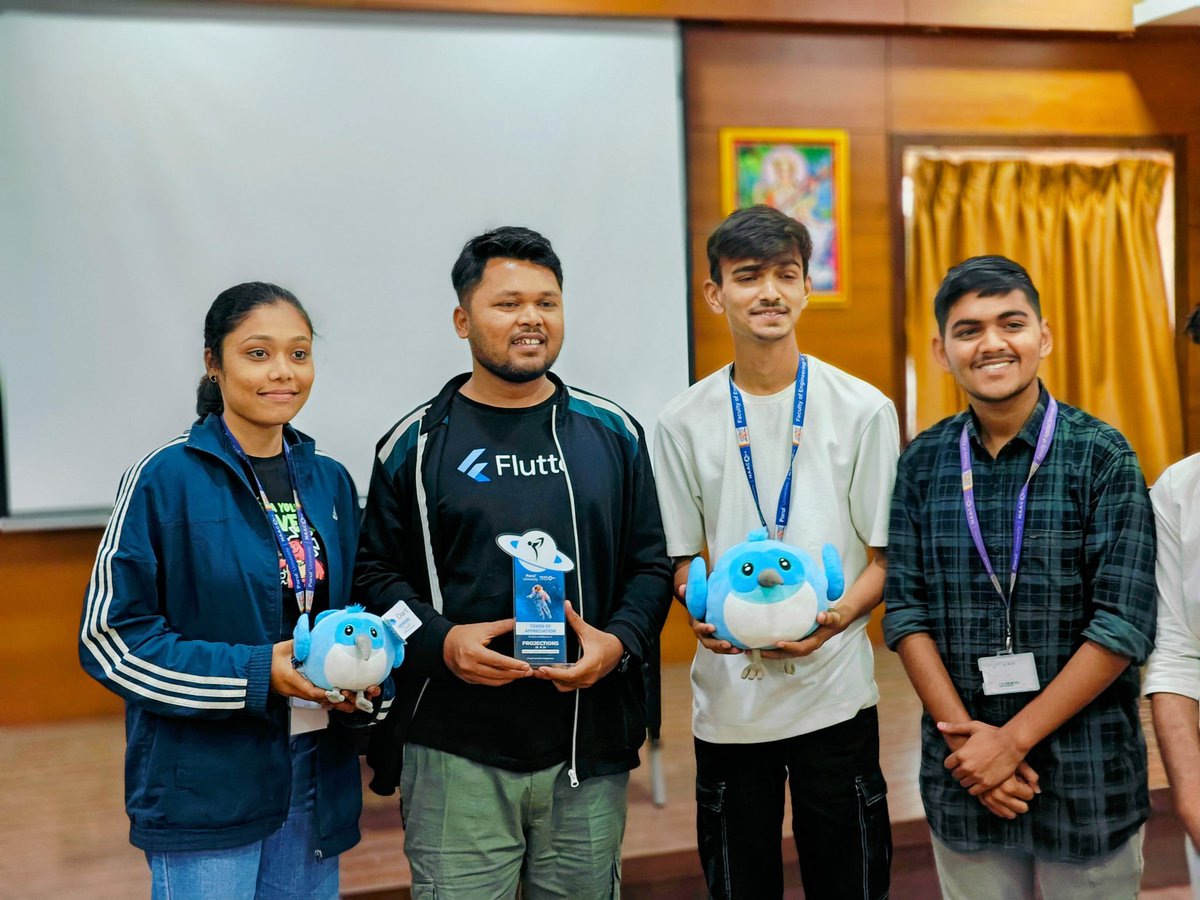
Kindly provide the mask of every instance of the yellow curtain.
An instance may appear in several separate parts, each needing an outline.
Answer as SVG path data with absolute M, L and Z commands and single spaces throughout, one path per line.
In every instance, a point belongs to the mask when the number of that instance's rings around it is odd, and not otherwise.
M 970 256 L 1000 253 L 1024 265 L 1040 293 L 1043 315 L 1053 331 L 1054 348 L 1039 370 L 1050 392 L 1116 427 L 1132 442 L 1149 482 L 1183 454 L 1181 410 L 1172 331 L 1155 226 L 1168 167 L 1148 159 L 1127 159 L 1104 165 L 1007 160 L 923 160 L 918 163 L 913 176 L 913 210 L 907 272 L 906 335 L 916 378 L 916 411 L 918 431 L 964 408 L 967 399 L 932 357 L 931 342 L 937 331 L 931 302 L 948 269 Z

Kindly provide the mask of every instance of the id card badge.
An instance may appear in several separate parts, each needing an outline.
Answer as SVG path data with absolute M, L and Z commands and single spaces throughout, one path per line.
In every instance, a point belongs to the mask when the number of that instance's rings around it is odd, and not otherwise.
M 293 736 L 324 729 L 328 726 L 329 718 L 328 711 L 322 708 L 319 703 L 296 697 L 289 697 L 289 706 L 290 721 L 289 734 Z
M 535 668 L 546 665 L 564 665 L 568 662 L 564 600 L 566 579 L 565 572 L 527 566 L 523 560 L 513 557 L 513 604 L 515 621 L 514 636 L 514 657 Z
M 406 642 L 409 637 L 423 624 L 405 601 L 401 600 L 381 616 L 385 624 L 402 642 Z
M 984 694 L 989 696 L 1036 691 L 1041 689 L 1033 654 L 1029 652 L 1011 653 L 979 658 L 978 665 L 982 675 Z

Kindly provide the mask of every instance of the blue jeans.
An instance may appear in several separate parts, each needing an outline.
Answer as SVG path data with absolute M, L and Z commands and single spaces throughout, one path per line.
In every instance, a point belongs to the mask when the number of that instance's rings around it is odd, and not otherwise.
M 286 821 L 279 830 L 259 841 L 245 846 L 217 850 L 146 852 L 152 876 L 152 897 L 156 900 L 216 900 L 252 900 L 256 898 L 312 898 L 316 900 L 337 900 L 339 884 L 337 856 L 322 859 L 315 856 L 314 810 L 317 734 L 307 734 L 292 738 L 292 772 L 291 801 Z

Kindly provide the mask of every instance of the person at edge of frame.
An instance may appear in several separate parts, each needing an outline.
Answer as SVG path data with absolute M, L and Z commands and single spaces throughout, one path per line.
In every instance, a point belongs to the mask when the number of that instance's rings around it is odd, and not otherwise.
M 599 897 L 619 896 L 627 782 L 647 730 L 641 666 L 664 624 L 670 602 L 670 572 L 642 427 L 614 402 L 564 384 L 550 371 L 564 342 L 562 266 L 548 239 L 530 229 L 508 226 L 469 239 L 452 269 L 454 328 L 470 347 L 473 366 L 391 428 L 378 445 L 357 566 L 357 592 L 376 613 L 404 606 L 422 623 L 410 638 L 396 729 L 373 736 L 367 759 L 376 768 L 372 788 L 386 795 L 399 785 L 414 898 L 500 898 Z M 514 606 L 530 592 L 518 575 L 524 562 L 538 563 L 564 591 L 568 666 L 536 665 L 514 657 Z
M 1158 591 L 1157 640 L 1144 675 L 1143 692 L 1150 697 L 1156 736 L 1171 787 L 1176 813 L 1186 830 L 1186 852 L 1193 896 L 1200 900 L 1200 859 L 1196 853 L 1200 842 L 1200 632 L 1200 454 L 1194 454 L 1168 467 L 1151 489 L 1157 529 L 1156 579 Z M 1190 314 L 1186 328 L 1193 342 L 1200 344 L 1200 305 Z
M 807 638 L 781 641 L 767 652 L 764 678 L 744 680 L 745 657 L 729 642 L 714 638 L 714 625 L 690 620 L 699 644 L 692 665 L 698 845 L 709 893 L 716 898 L 781 897 L 783 890 L 782 835 L 785 781 L 790 789 L 793 831 L 805 894 L 809 898 L 886 898 L 890 881 L 891 839 L 885 781 L 879 765 L 878 697 L 866 619 L 882 598 L 888 511 L 899 445 L 895 407 L 879 390 L 797 347 L 796 329 L 813 287 L 807 270 L 813 245 L 806 226 L 773 208 L 757 205 L 734 212 L 717 227 L 706 244 L 710 272 L 703 293 L 711 312 L 725 317 L 733 342 L 734 360 L 673 399 L 661 413 L 655 445 L 659 497 L 678 593 L 682 599 L 692 558 L 706 548 L 713 562 L 759 527 L 818 558 L 825 543 L 834 545 L 842 557 L 848 589 Z
M 1039 294 L 1022 265 L 999 255 L 971 258 L 949 270 L 933 301 L 938 328 L 933 353 L 968 396 L 969 408 L 920 433 L 901 456 L 891 514 L 884 630 L 923 703 L 920 783 L 943 897 L 978 900 L 1044 897 L 1049 900 L 1135 897 L 1141 878 L 1143 826 L 1149 812 L 1146 748 L 1138 714 L 1139 668 L 1153 648 L 1155 629 L 1155 530 L 1149 497 L 1135 453 L 1116 429 L 1054 398 L 1038 379 L 1039 364 L 1052 348 L 1050 325 L 1042 319 Z

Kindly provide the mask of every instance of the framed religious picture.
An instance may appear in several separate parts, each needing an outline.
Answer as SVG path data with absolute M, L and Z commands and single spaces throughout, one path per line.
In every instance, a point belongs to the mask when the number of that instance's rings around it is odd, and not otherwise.
M 848 135 L 842 130 L 751 128 L 723 128 L 719 132 L 722 205 L 723 215 L 743 207 L 762 203 L 783 211 L 807 226 L 814 243 L 809 269 L 813 289 L 810 301 L 815 306 L 844 306 L 848 304 L 849 247 L 848 242 Z

